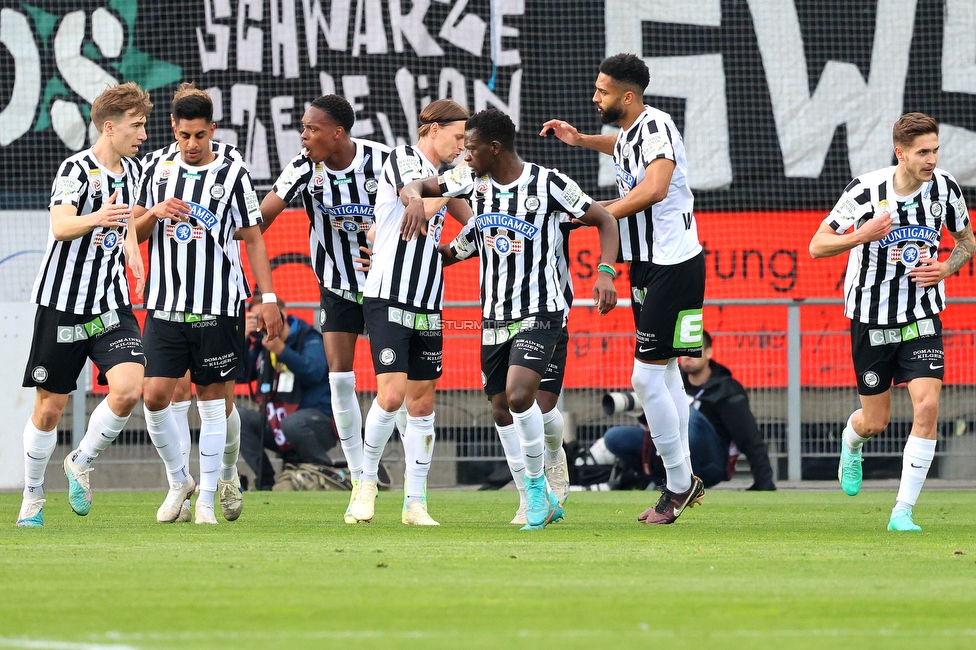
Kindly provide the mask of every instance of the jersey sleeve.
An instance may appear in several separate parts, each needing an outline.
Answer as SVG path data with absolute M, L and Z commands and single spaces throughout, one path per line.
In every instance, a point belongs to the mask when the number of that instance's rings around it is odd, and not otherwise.
M 389 183 L 395 187 L 398 192 L 408 183 L 425 177 L 429 175 L 424 169 L 424 165 L 419 156 L 401 149 L 395 149 L 390 155 L 384 167 L 384 175 Z
M 159 163 L 162 157 L 153 160 L 143 167 L 139 185 L 135 197 L 135 201 L 137 205 L 150 209 L 154 206 L 156 202 L 152 190 Z
M 439 176 L 437 180 L 442 196 L 452 198 L 468 198 L 472 194 L 475 183 L 474 173 L 469 166 L 460 166 L 449 170 Z
M 870 190 L 856 178 L 848 186 L 834 207 L 824 220 L 837 234 L 843 234 L 861 219 L 871 215 L 873 211 L 870 195 Z
M 260 209 L 260 204 L 249 173 L 242 168 L 241 173 L 236 183 L 231 204 L 231 210 L 236 228 L 244 228 L 259 225 L 263 221 Z
M 947 211 L 945 224 L 949 231 L 953 233 L 962 233 L 971 223 L 965 199 L 959 186 L 953 177 L 949 174 L 947 181 L 949 192 L 949 199 L 947 202 Z
M 477 236 L 475 229 L 475 220 L 471 219 L 450 244 L 450 249 L 453 255 L 459 260 L 464 260 L 478 255 L 478 249 L 475 241 Z
M 664 121 L 659 119 L 651 119 L 641 127 L 641 137 L 638 147 L 642 167 L 646 168 L 650 163 L 658 159 L 666 159 L 676 163 L 676 158 L 672 139 L 675 135 Z
M 568 213 L 576 218 L 583 216 L 593 203 L 592 199 L 580 189 L 576 182 L 560 172 L 555 171 L 550 175 L 549 190 L 550 197 Z
M 58 205 L 72 205 L 77 208 L 82 205 L 84 198 L 84 193 L 88 185 L 87 175 L 81 167 L 73 162 L 65 160 L 61 165 L 52 186 L 49 208 Z
M 274 184 L 272 191 L 285 202 L 290 203 L 301 192 L 306 188 L 313 174 L 313 167 L 310 160 L 306 156 L 299 155 L 294 158 L 282 171 Z

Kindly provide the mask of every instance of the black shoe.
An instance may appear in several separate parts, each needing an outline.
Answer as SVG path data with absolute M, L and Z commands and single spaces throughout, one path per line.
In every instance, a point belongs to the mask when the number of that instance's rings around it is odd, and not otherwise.
M 748 487 L 746 491 L 775 491 L 777 490 L 776 486 L 772 483 L 764 484 L 759 484 L 755 483 Z

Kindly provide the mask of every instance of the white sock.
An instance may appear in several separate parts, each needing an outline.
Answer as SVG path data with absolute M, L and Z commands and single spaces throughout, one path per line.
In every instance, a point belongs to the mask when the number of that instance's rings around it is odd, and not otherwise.
M 108 447 L 116 439 L 128 420 L 128 416 L 118 416 L 110 409 L 107 398 L 96 406 L 90 418 L 86 432 L 78 448 L 72 455 L 72 462 L 85 468 L 90 467 L 93 459 L 97 457 L 98 453 Z
M 842 436 L 843 443 L 846 449 L 849 453 L 856 454 L 860 452 L 862 446 L 869 438 L 862 437 L 855 432 L 852 422 L 853 416 L 856 411 L 850 415 L 843 431 Z
M 692 472 L 690 447 L 689 442 L 689 432 L 690 406 L 688 396 L 684 389 L 677 361 L 677 359 L 671 358 L 666 366 L 665 383 L 677 412 L 679 423 L 679 435 L 681 440 L 684 458 L 689 472 Z
M 171 409 L 177 423 L 179 434 L 179 446 L 184 463 L 189 473 L 191 448 L 191 436 L 188 421 L 188 412 L 191 405 L 191 400 L 176 402 L 171 402 Z
M 666 366 L 645 363 L 635 360 L 632 381 L 634 389 L 641 401 L 652 439 L 666 469 L 667 477 L 667 488 L 674 493 L 685 493 L 691 486 L 691 472 L 685 460 L 684 451 L 679 431 L 680 424 L 677 410 L 666 385 Z
M 150 411 L 148 407 L 144 405 L 144 411 L 147 429 L 151 439 L 166 468 L 171 483 L 182 483 L 189 476 L 187 467 L 183 461 L 179 444 L 179 432 L 176 420 L 169 405 L 158 411 Z
M 363 460 L 361 466 L 362 470 L 361 479 L 366 480 L 376 481 L 380 461 L 386 445 L 392 435 L 397 411 L 389 412 L 382 409 L 375 398 L 366 416 L 365 439 L 362 451 Z
M 893 513 L 898 510 L 907 510 L 910 514 L 919 495 L 934 457 L 936 445 L 936 440 L 930 440 L 910 435 L 904 448 L 902 475 L 896 503 Z
M 520 443 L 514 424 L 503 426 L 495 424 L 506 458 L 509 468 L 518 491 L 521 505 L 526 504 L 526 490 L 524 482 L 525 474 L 525 466 Z
M 363 463 L 363 448 L 362 415 L 355 391 L 355 375 L 353 371 L 347 372 L 330 372 L 329 376 L 333 414 L 333 418 L 350 474 L 353 480 L 358 480 L 362 471 Z
M 408 507 L 415 502 L 426 502 L 427 482 L 435 441 L 435 431 L 434 427 L 435 413 L 429 415 L 418 417 L 408 416 L 406 433 L 403 437 L 405 468 L 404 487 L 404 507 Z
M 221 462 L 220 473 L 220 479 L 226 481 L 231 481 L 234 477 L 237 462 L 239 458 L 241 421 L 240 416 L 235 403 L 232 407 L 231 414 L 227 417 L 226 436 Z
M 543 413 L 544 435 L 545 450 L 544 455 L 544 467 L 551 467 L 557 463 L 558 453 L 562 446 L 564 423 L 564 419 L 557 406 L 547 413 Z
M 544 425 L 541 410 L 537 402 L 533 402 L 532 406 L 521 414 L 510 411 L 514 421 L 514 426 L 519 438 L 525 466 L 526 478 L 538 478 L 544 474 Z
M 25 457 L 25 488 L 23 494 L 24 499 L 38 499 L 44 497 L 44 478 L 46 469 L 57 443 L 57 427 L 50 431 L 40 431 L 29 417 L 24 430 L 23 438 Z
M 408 413 L 404 402 L 396 412 L 396 416 L 395 421 L 397 430 L 401 437 L 406 433 L 408 422 Z
M 209 400 L 197 400 L 197 407 L 201 420 L 199 447 L 200 477 L 200 491 L 198 500 L 213 506 L 213 500 L 217 487 L 218 474 L 220 467 L 221 455 L 227 436 L 226 402 L 224 398 Z

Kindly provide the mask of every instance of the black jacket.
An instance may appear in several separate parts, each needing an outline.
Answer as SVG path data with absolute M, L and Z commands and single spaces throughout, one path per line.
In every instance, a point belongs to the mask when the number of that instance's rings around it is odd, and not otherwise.
M 766 447 L 750 408 L 747 395 L 741 384 L 733 378 L 730 369 L 711 359 L 709 366 L 712 373 L 703 386 L 690 385 L 686 374 L 682 373 L 685 391 L 696 401 L 691 408 L 697 407 L 699 411 L 714 427 L 726 448 L 733 442 L 749 461 L 756 489 L 773 489 L 773 474 Z

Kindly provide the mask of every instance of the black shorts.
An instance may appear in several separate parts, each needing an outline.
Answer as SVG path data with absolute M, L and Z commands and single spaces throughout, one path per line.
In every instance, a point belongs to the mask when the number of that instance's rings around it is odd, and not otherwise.
M 89 357 L 98 369 L 97 384 L 107 385 L 106 372 L 116 365 L 129 362 L 147 364 L 138 324 L 129 307 L 123 307 L 98 315 L 78 315 L 59 311 L 48 307 L 38 306 L 35 317 L 32 343 L 23 381 L 23 387 L 39 387 L 56 394 L 68 394 L 77 388 L 77 379 Z
M 364 333 L 365 320 L 363 310 L 362 293 L 355 294 L 347 291 L 340 295 L 331 290 L 320 287 L 320 303 L 319 324 L 322 332 L 343 332 L 360 334 Z
M 549 392 L 557 395 L 561 392 L 565 373 L 569 337 L 568 328 L 564 326 L 561 331 L 551 358 L 543 375 L 540 384 L 539 390 Z
M 632 293 L 632 305 L 636 327 L 635 358 L 642 361 L 658 361 L 682 356 L 702 357 L 703 333 L 702 311 L 705 285 L 705 273 L 704 250 L 699 255 L 687 261 L 673 265 L 657 265 L 647 262 L 632 262 L 630 268 L 630 278 Z
M 529 368 L 542 376 L 546 376 L 556 348 L 564 330 L 562 313 L 544 313 L 524 318 L 519 321 L 505 321 L 483 320 L 481 358 L 483 387 L 489 397 L 506 391 L 508 368 L 513 365 Z
M 243 367 L 244 349 L 244 319 L 243 312 L 238 316 L 184 314 L 183 312 L 166 312 L 149 310 L 145 325 L 144 338 L 148 362 L 146 372 L 146 377 L 182 378 L 189 369 L 192 383 L 202 386 L 232 381 L 239 375 Z
M 877 395 L 886 392 L 892 385 L 923 377 L 934 378 L 941 381 L 944 377 L 944 354 L 941 320 L 937 314 L 905 325 L 891 326 L 870 325 L 854 321 L 850 322 L 852 357 L 858 385 L 858 393 L 862 395 Z
M 396 372 L 406 373 L 409 380 L 422 381 L 438 379 L 442 373 L 442 357 L 443 341 L 440 312 L 429 312 L 386 299 L 366 298 L 362 307 L 368 332 L 375 374 L 380 374 Z

